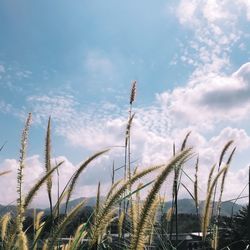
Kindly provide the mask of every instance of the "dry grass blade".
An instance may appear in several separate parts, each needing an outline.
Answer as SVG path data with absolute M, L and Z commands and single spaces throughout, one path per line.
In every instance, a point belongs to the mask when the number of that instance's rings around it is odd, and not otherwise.
M 142 189 L 143 185 L 142 183 L 139 183 L 137 187 L 136 197 L 136 201 L 133 201 L 131 198 L 130 216 L 131 218 L 131 232 L 132 234 L 135 233 L 136 228 L 138 221 L 138 220 L 140 213 L 140 190 Z
M 212 197 L 213 192 L 219 178 L 226 170 L 227 172 L 227 166 L 225 166 L 225 167 L 221 169 L 219 173 L 217 174 L 212 183 L 207 194 L 206 201 L 205 200 L 204 213 L 202 223 L 202 231 L 203 241 L 207 240 L 206 239 L 207 232 L 208 226 L 210 222 L 210 217 L 211 211 L 210 205 Z
M 2 217 L 0 222 L 1 230 L 1 238 L 4 243 L 6 236 L 8 235 L 7 231 L 8 233 L 8 225 L 10 221 L 11 217 L 10 213 L 9 212 L 7 213 Z
M 149 182 L 143 185 L 142 183 L 139 187 L 128 194 L 120 199 L 118 202 L 119 202 L 128 198 L 131 198 L 133 194 L 137 193 L 141 190 L 152 184 L 154 181 L 153 179 L 153 181 L 149 181 Z
M 181 184 L 191 197 L 194 201 L 195 203 L 195 197 L 194 196 L 189 190 L 186 186 L 185 184 L 181 183 Z
M 163 183 L 168 175 L 173 169 L 176 165 L 179 165 L 186 161 L 191 155 L 191 149 L 187 149 L 187 150 L 182 151 L 178 154 L 166 165 L 161 173 L 157 178 L 151 190 L 150 191 L 142 208 L 140 216 L 135 234 L 132 235 L 131 246 L 131 250 L 139 249 L 143 249 L 144 247 L 144 233 L 146 223 L 150 215 L 149 211 L 150 212 L 159 191 Z
M 24 239 L 23 230 L 24 213 L 22 197 L 23 193 L 22 193 L 23 173 L 24 166 L 25 162 L 27 146 L 28 137 L 28 133 L 31 121 L 31 113 L 29 113 L 22 133 L 21 142 L 20 156 L 18 169 L 17 172 L 17 192 L 18 196 L 17 201 L 17 217 L 16 224 L 17 222 L 17 227 L 16 229 L 19 235 L 20 241 L 20 245 L 23 241 L 20 239 Z M 22 247 L 21 245 L 18 247 Z
M 5 143 L 0 147 L 0 153 L 2 151 L 7 142 L 3 142 Z
M 234 140 L 230 140 L 230 141 L 226 143 L 226 144 L 222 150 L 221 154 L 220 155 L 219 162 L 219 166 L 221 166 L 224 156 L 231 145 L 232 145 L 233 141 Z
M 21 231 L 18 235 L 18 243 L 17 241 L 18 249 L 21 250 L 26 250 L 30 249 L 28 247 L 28 240 L 26 235 L 25 232 Z
M 126 212 L 122 211 L 119 217 L 118 222 L 118 236 L 121 238 L 122 237 L 123 225 L 125 217 L 125 213 Z M 132 204 L 131 205 L 132 207 Z
M 177 155 L 176 154 L 176 147 L 174 142 L 172 148 L 173 152 L 173 156 Z
M 227 165 L 227 167 L 223 174 L 222 179 L 220 191 L 220 194 L 217 207 L 217 213 L 216 220 L 217 222 L 215 228 L 215 232 L 213 236 L 213 248 L 216 250 L 218 249 L 219 239 L 219 230 L 218 226 L 219 224 L 221 211 L 222 197 L 224 189 L 226 176 L 228 171 L 229 165 L 231 162 L 231 161 L 236 149 L 236 147 L 235 146 L 231 153 L 227 161 L 226 167 Z
M 135 113 L 129 118 L 126 129 L 125 142 L 125 147 L 127 147 L 128 142 L 130 134 L 131 126 L 132 123 L 135 115 Z
M 232 158 L 236 150 L 236 147 L 234 147 L 226 163 L 226 165 L 230 165 Z
M 146 222 L 145 229 L 145 235 L 146 235 L 148 231 L 148 244 L 150 247 L 153 241 L 154 226 L 155 224 L 157 212 L 160 204 L 160 197 L 156 198 L 153 204 L 150 213 L 149 211 L 150 216 L 148 217 L 148 221 Z
M 96 200 L 95 215 L 95 219 L 98 213 L 99 213 L 100 201 L 100 181 L 98 184 L 97 195 Z
M 131 91 L 130 98 L 130 105 L 133 105 L 131 104 L 135 101 L 136 93 L 136 83 L 137 83 L 135 79 L 134 81 L 132 81 Z
M 67 194 L 66 201 L 65 212 L 67 212 L 68 203 L 69 201 L 75 186 L 78 178 L 82 172 L 93 160 L 106 153 L 110 150 L 109 149 L 98 152 L 90 157 L 83 163 L 81 165 L 76 172 L 75 172 L 70 180 L 70 181 Z
M 174 211 L 175 210 L 170 207 L 167 212 L 166 215 L 166 221 L 169 222 L 171 221 Z
M 198 175 L 199 161 L 199 157 L 197 157 L 197 159 L 195 167 L 195 174 L 194 189 L 194 195 L 196 210 L 197 216 L 198 214 L 199 203 L 198 194 Z
M 77 249 L 78 249 L 79 245 L 80 247 L 81 241 L 81 240 L 85 238 L 87 236 L 87 232 L 83 230 L 84 226 L 84 224 L 81 224 L 76 230 L 74 236 L 69 243 L 67 248 L 65 248 L 70 250 Z
M 207 188 L 207 194 L 208 194 L 210 187 L 212 179 L 212 178 L 216 165 L 214 164 L 211 169 L 209 174 Z
M 48 239 L 46 239 L 43 244 L 42 250 L 48 250 Z
M 51 222 L 51 218 L 47 219 L 41 226 L 40 229 L 37 233 L 36 238 L 33 240 L 32 245 L 32 249 L 34 249 L 36 245 L 38 240 L 44 232 L 44 231 L 48 226 Z M 62 201 L 65 197 L 67 193 L 65 190 L 64 190 L 60 196 L 59 199 L 55 205 L 53 209 L 53 217 L 59 216 L 58 215 L 58 209 L 57 209 L 59 205 L 60 205 Z M 47 247 L 46 244 L 45 247 Z
M 122 181 L 123 180 L 119 180 L 113 184 L 110 189 L 106 197 L 107 200 L 113 193 L 117 187 Z
M 112 185 L 113 185 L 115 181 L 115 164 L 113 160 L 112 170 L 112 174 L 111 181 L 112 179 L 111 184 Z
M 36 243 L 38 239 L 41 231 L 42 231 L 43 227 L 45 224 L 45 222 L 42 222 L 41 224 L 41 220 L 44 214 L 44 212 L 43 211 L 39 212 L 36 216 L 34 214 L 34 240 Z M 36 250 L 37 248 L 37 244 L 35 244 L 33 250 Z
M 218 231 L 218 227 L 217 225 L 214 231 L 213 236 L 213 237 L 211 241 L 211 246 L 213 250 L 217 250 L 218 249 L 218 245 L 219 241 L 218 243 L 219 237 Z
M 45 150 L 45 165 L 46 173 L 50 172 L 51 168 L 51 132 L 51 117 L 49 117 L 47 127 L 46 135 Z M 50 211 L 52 217 L 52 208 L 53 210 L 52 199 L 51 193 L 52 187 L 52 175 L 49 175 L 46 180 L 47 186 L 47 190 L 49 201 L 50 207 Z
M 96 243 L 98 239 L 98 230 L 99 232 L 101 227 L 102 229 L 103 222 L 106 222 L 107 220 L 108 215 L 112 209 L 114 204 L 116 204 L 119 200 L 121 196 L 127 189 L 129 185 L 131 185 L 141 178 L 148 174 L 153 172 L 153 171 L 157 170 L 163 166 L 164 165 L 157 165 L 159 166 L 150 167 L 137 173 L 137 174 L 131 177 L 131 179 L 126 181 L 113 193 L 109 197 L 104 203 L 97 216 L 96 220 L 96 224 L 93 230 L 91 245 L 94 246 Z
M 233 141 L 234 140 L 230 140 L 230 141 L 226 143 L 226 144 L 222 150 L 221 154 L 220 155 L 218 168 L 218 172 L 219 172 L 223 159 L 230 146 L 232 145 Z M 214 215 L 215 201 L 216 196 L 217 192 L 217 184 L 216 184 L 214 192 L 213 202 L 212 211 L 212 216 Z M 235 150 L 236 149 L 234 149 L 231 155 L 228 160 L 231 159 Z
M 184 139 L 181 147 L 181 151 L 182 151 L 186 148 L 186 144 L 189 137 L 191 133 L 191 131 L 189 131 L 186 135 Z
M 48 249 L 53 249 L 54 246 L 57 240 L 63 232 L 65 229 L 65 228 L 79 212 L 83 205 L 84 205 L 85 201 L 82 201 L 84 202 L 80 202 L 75 208 L 74 207 L 71 211 L 66 217 L 59 225 L 53 234 L 53 236 L 49 241 L 48 245 Z
M 8 171 L 6 171 L 0 172 L 0 176 L 7 174 L 11 172 L 9 169 Z
M 131 204 L 129 209 L 130 215 L 129 213 L 130 217 L 130 221 L 131 233 L 134 233 L 136 227 L 137 219 L 138 218 L 137 215 L 137 205 L 131 198 L 130 203 Z
M 63 164 L 63 162 L 61 162 L 58 164 L 49 171 L 45 173 L 45 175 L 39 180 L 37 182 L 31 189 L 27 195 L 24 201 L 24 206 L 23 204 L 24 209 L 26 209 L 36 194 L 40 188 L 44 183 L 45 181 L 46 183 L 47 178 L 49 178 L 55 170 Z
M 218 209 L 218 216 L 217 214 L 218 218 L 220 215 L 221 205 L 223 192 L 224 190 L 225 181 L 229 166 L 230 165 L 226 165 L 226 169 L 223 174 L 222 177 L 221 187 L 220 190 L 220 194 L 218 202 L 217 211 Z

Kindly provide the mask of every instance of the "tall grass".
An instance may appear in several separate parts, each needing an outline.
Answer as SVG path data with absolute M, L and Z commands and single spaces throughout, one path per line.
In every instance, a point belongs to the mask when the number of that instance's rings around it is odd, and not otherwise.
M 63 165 L 63 161 L 52 167 L 51 160 L 51 120 L 49 116 L 45 139 L 45 170 L 43 174 L 27 193 L 23 193 L 23 171 L 25 167 L 25 159 L 27 148 L 28 133 L 31 121 L 31 114 L 28 115 L 21 138 L 21 147 L 17 178 L 17 216 L 13 219 L 11 213 L 7 213 L 0 219 L 1 239 L 4 249 L 65 249 L 71 250 L 88 249 L 118 248 L 136 250 L 141 250 L 148 246 L 153 246 L 155 241 L 154 237 L 156 233 L 158 241 L 163 249 L 174 249 L 178 244 L 178 194 L 181 186 L 187 191 L 194 201 L 197 218 L 199 214 L 199 187 L 198 176 L 200 160 L 198 156 L 194 166 L 194 179 L 187 177 L 194 182 L 192 191 L 182 183 L 183 166 L 196 154 L 192 148 L 187 147 L 187 142 L 192 132 L 187 133 L 181 145 L 180 150 L 176 150 L 175 143 L 173 145 L 173 157 L 168 161 L 158 165 L 136 167 L 133 172 L 131 165 L 131 129 L 135 116 L 133 109 L 136 93 L 136 81 L 133 81 L 131 89 L 128 119 L 125 130 L 124 158 L 124 177 L 116 181 L 114 161 L 112 167 L 111 188 L 101 202 L 101 183 L 98 183 L 95 208 L 87 222 L 79 225 L 72 234 L 67 244 L 59 243 L 64 231 L 85 205 L 85 200 L 68 212 L 68 205 L 72 195 L 77 186 L 78 180 L 88 166 L 101 156 L 108 153 L 109 148 L 93 154 L 82 163 L 72 175 L 55 202 L 52 202 L 53 174 Z M 202 223 L 201 227 L 203 242 L 207 242 L 216 250 L 219 242 L 219 230 L 218 226 L 220 218 L 222 198 L 227 171 L 235 151 L 234 147 L 224 165 L 223 161 L 226 154 L 233 142 L 229 141 L 225 146 L 220 154 L 217 172 L 214 177 L 214 172 L 217 164 L 213 165 L 208 176 L 207 191 L 204 209 L 201 219 Z M 33 236 L 29 235 L 24 229 L 25 212 L 40 189 L 46 185 L 50 215 L 46 220 L 43 212 L 34 213 Z M 164 211 L 164 202 L 160 197 L 160 192 L 166 180 L 172 185 L 172 207 L 162 216 L 166 222 L 159 233 L 156 224 L 156 218 L 161 205 Z M 109 232 L 111 224 L 116 221 L 118 228 L 118 242 L 114 243 Z M 143 184 L 143 177 L 158 173 L 156 178 Z M 65 214 L 60 217 L 58 209 L 65 198 Z M 140 191 L 147 187 L 148 192 L 144 201 L 140 197 Z M 216 193 L 220 182 L 220 190 L 217 208 L 215 205 Z M 175 244 L 170 240 L 175 223 Z M 211 232 L 210 228 L 214 228 L 211 241 L 208 236 Z M 168 179 L 172 173 L 174 177 L 171 184 Z M 212 216 L 216 211 L 216 221 L 212 221 Z M 8 174 L 8 171 L 0 172 L 0 176 Z M 165 232 L 170 238 L 164 238 Z

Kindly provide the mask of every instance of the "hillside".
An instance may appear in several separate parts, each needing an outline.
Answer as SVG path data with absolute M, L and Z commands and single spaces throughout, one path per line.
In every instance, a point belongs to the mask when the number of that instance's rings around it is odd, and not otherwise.
M 195 214 L 196 212 L 195 205 L 192 199 L 182 199 L 178 200 L 178 213 L 181 214 Z M 231 216 L 232 210 L 232 206 L 233 208 L 233 212 L 234 214 L 238 212 L 242 207 L 242 206 L 238 204 L 234 204 L 233 202 L 227 202 L 222 204 L 221 213 L 222 215 L 227 216 Z M 85 206 L 88 207 L 94 207 L 96 202 L 96 198 L 95 197 L 91 197 L 87 198 L 81 197 L 83 198 L 78 198 L 73 200 L 69 202 L 68 207 L 68 211 L 69 211 L 83 200 L 86 200 Z M 11 212 L 14 216 L 16 213 L 16 207 L 13 205 L 4 206 L 0 205 L 0 216 L 1 216 L 7 212 Z M 164 206 L 164 210 L 166 211 L 172 206 L 172 202 L 166 202 Z M 33 215 L 33 209 L 28 209 L 26 213 L 28 217 Z M 200 201 L 200 206 L 199 213 L 202 213 L 204 204 L 204 201 Z M 60 213 L 64 213 L 65 209 L 65 203 L 60 206 Z M 49 213 L 49 208 L 43 209 L 41 209 L 37 208 L 37 212 L 38 211 L 44 210 L 46 215 Z M 101 197 L 101 201 L 103 201 L 105 197 Z

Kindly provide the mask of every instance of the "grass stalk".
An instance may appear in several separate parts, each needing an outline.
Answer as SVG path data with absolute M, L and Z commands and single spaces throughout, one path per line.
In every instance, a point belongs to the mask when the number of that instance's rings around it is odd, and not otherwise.
M 137 224 L 137 228 L 136 232 L 132 236 L 131 244 L 130 249 L 133 250 L 138 249 L 143 249 L 144 247 L 144 237 L 146 221 L 147 221 L 150 215 L 150 212 L 159 191 L 162 185 L 166 178 L 176 165 L 182 165 L 191 155 L 191 149 L 188 149 L 183 151 L 178 154 L 165 166 L 163 170 L 157 178 L 154 184 L 147 197 L 142 209 L 139 220 Z

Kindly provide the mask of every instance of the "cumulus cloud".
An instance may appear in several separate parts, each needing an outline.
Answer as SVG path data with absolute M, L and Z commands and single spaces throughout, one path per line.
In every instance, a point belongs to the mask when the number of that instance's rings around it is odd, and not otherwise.
M 250 2 L 247 0 L 241 0 L 239 1 L 242 5 L 243 12 L 244 10 L 246 12 L 246 16 L 249 21 L 250 21 Z
M 240 67 L 240 69 L 231 75 L 227 76 L 223 76 L 215 74 L 206 75 L 199 77 L 191 78 L 187 86 L 174 89 L 172 92 L 165 92 L 158 95 L 158 100 L 164 108 L 170 110 L 170 114 L 174 117 L 174 120 L 184 122 L 187 124 L 195 124 L 199 127 L 204 127 L 211 126 L 222 121 L 234 121 L 247 119 L 250 113 L 250 84 L 249 79 L 250 63 L 246 63 Z
M 207 141 L 198 134 L 191 135 L 188 145 L 192 145 L 198 137 L 199 141 L 199 154 L 200 158 L 199 173 L 199 198 L 204 199 L 206 195 L 205 188 L 207 184 L 208 174 L 213 163 L 217 163 L 221 148 L 218 150 L 222 142 L 230 138 L 236 139 L 243 135 L 243 140 L 247 141 L 249 146 L 250 138 L 241 131 L 237 131 L 233 129 L 228 128 L 219 135 Z M 110 153 L 94 161 L 82 174 L 77 183 L 77 187 L 72 198 L 83 197 L 92 197 L 96 195 L 97 182 L 101 180 L 102 190 L 102 194 L 105 195 L 110 187 L 112 163 L 114 154 Z M 1 171 L 12 170 L 9 174 L 1 178 L 0 186 L 1 190 L 5 190 L 0 197 L 0 204 L 15 204 L 17 196 L 16 191 L 16 177 L 18 165 L 18 161 L 14 159 L 7 159 L 1 162 Z M 248 181 L 247 176 L 248 169 L 247 167 L 237 170 L 229 169 L 225 191 L 223 198 L 225 200 L 236 198 L 244 188 Z M 28 158 L 25 165 L 23 190 L 25 194 L 44 172 L 43 162 L 37 154 Z M 64 164 L 59 168 L 60 188 L 61 192 L 71 176 L 80 164 L 80 163 L 75 166 L 64 156 L 60 156 L 52 159 L 52 163 L 64 161 Z M 151 152 L 153 157 L 150 161 L 156 162 L 158 155 L 164 163 L 170 155 L 166 151 L 164 142 L 152 137 L 152 143 L 156 143 L 155 147 L 149 146 L 144 152 L 146 157 L 150 157 Z M 190 179 L 194 179 L 194 171 L 195 157 L 184 167 L 185 173 L 189 174 L 189 178 L 183 175 L 182 182 L 192 190 L 194 185 Z M 44 185 L 33 201 L 32 206 L 39 207 L 48 207 L 48 199 L 46 191 L 46 185 Z M 53 175 L 53 190 L 52 194 L 54 202 L 57 198 L 57 174 Z M 166 183 L 167 196 L 171 197 L 171 177 L 169 177 Z M 182 187 L 180 190 L 180 197 L 188 197 L 188 193 Z M 116 164 L 122 164 L 121 154 L 120 157 L 115 158 L 116 167 L 120 166 Z M 123 177 L 123 172 L 116 172 L 116 180 Z M 155 175 L 147 176 L 146 181 L 153 180 Z M 146 191 L 143 191 L 143 196 L 146 196 Z M 139 164 L 140 168 L 145 167 Z M 246 195 L 245 191 L 242 195 Z
M 18 165 L 18 161 L 14 159 L 4 159 L 0 164 L 1 171 L 12 171 L 1 178 L 0 187 L 3 191 L 0 198 L 0 203 L 5 205 L 10 204 L 15 204 L 17 197 L 16 186 L 17 188 L 17 180 L 16 180 Z M 30 189 L 36 182 L 44 174 L 45 168 L 43 162 L 38 155 L 34 155 L 27 158 L 25 165 L 24 171 L 23 194 L 27 194 Z M 76 197 L 84 197 L 95 196 L 96 192 L 96 186 L 99 180 L 102 180 L 102 175 L 95 175 L 94 178 L 91 169 L 93 164 L 89 166 L 90 170 L 82 174 L 82 175 L 78 181 L 76 190 L 73 194 L 73 198 Z M 64 162 L 59 169 L 59 191 L 61 192 L 74 172 L 81 163 L 80 163 L 75 166 L 64 156 L 60 156 L 52 159 L 52 163 L 53 165 L 62 161 Z M 43 185 L 32 202 L 32 206 L 37 207 L 48 207 L 48 199 L 46 189 L 46 185 Z M 57 189 L 58 191 L 57 181 L 58 181 L 56 172 L 53 176 L 53 183 L 52 196 L 54 201 L 58 200 L 57 199 Z M 99 167 L 99 173 L 104 173 L 107 175 L 110 171 L 110 169 L 103 169 L 102 162 L 97 160 L 94 164 L 95 168 L 95 172 Z M 103 188 L 107 187 L 111 184 L 104 183 Z M 107 162 L 103 165 L 107 166 Z
M 205 136 L 204 132 L 204 128 L 201 122 L 208 123 L 208 117 L 213 121 L 218 117 L 223 118 L 222 114 L 226 112 L 222 109 L 214 110 L 209 113 L 200 110 L 202 94 L 206 95 L 206 85 L 202 86 L 196 83 L 191 83 L 179 93 L 186 95 L 176 97 L 175 90 L 171 93 L 165 93 L 158 97 L 158 106 L 153 106 L 145 108 L 135 108 L 136 114 L 132 127 L 131 134 L 132 139 L 131 144 L 132 160 L 136 160 L 131 167 L 139 166 L 144 167 L 153 164 L 157 164 L 166 162 L 172 154 L 172 145 L 175 141 L 177 150 L 179 149 L 182 141 L 188 131 L 192 132 L 187 144 L 194 147 L 195 152 L 199 154 L 202 170 L 200 176 L 200 182 L 202 186 L 206 185 L 207 177 L 211 166 L 218 162 L 219 155 L 225 143 L 230 140 L 234 140 L 237 147 L 237 154 L 250 148 L 250 137 L 244 129 L 238 129 L 228 126 L 212 136 Z M 100 160 L 97 160 L 93 166 L 88 168 L 79 182 L 79 191 L 75 194 L 81 196 L 82 190 L 86 190 L 88 196 L 94 195 L 96 183 L 100 180 L 106 191 L 110 184 L 112 163 L 115 162 L 115 166 L 119 167 L 123 165 L 123 150 L 125 130 L 127 121 L 126 110 L 122 110 L 112 105 L 102 105 L 104 109 L 94 106 L 84 110 L 80 109 L 74 101 L 65 97 L 63 102 L 56 101 L 50 105 L 50 97 L 44 97 L 28 98 L 33 107 L 37 107 L 35 114 L 42 119 L 37 121 L 44 123 L 49 113 L 55 109 L 54 115 L 56 118 L 54 122 L 56 132 L 74 145 L 92 151 L 97 151 L 106 147 L 111 147 L 111 152 Z M 185 112 L 191 112 L 185 115 L 194 122 L 188 127 L 186 122 L 182 124 L 183 118 L 183 114 L 179 116 L 179 122 L 183 126 L 175 127 L 168 126 L 172 123 L 168 120 L 178 119 L 178 113 L 175 105 L 179 100 L 184 100 L 182 104 L 184 108 Z M 245 86 L 243 80 L 245 75 L 241 72 L 249 72 L 243 67 L 230 77 L 241 78 L 239 84 L 235 79 L 236 87 L 233 83 L 230 89 L 238 90 Z M 194 173 L 194 163 L 188 167 L 187 171 L 191 177 Z M 210 92 L 214 88 L 223 89 L 223 87 L 212 84 L 207 87 Z M 66 110 L 65 115 L 66 119 L 60 119 L 60 114 L 64 109 Z M 121 178 L 123 174 L 122 170 L 116 173 L 116 178 Z M 233 194 L 229 192 L 227 198 L 232 198 Z M 180 194 L 186 197 L 185 189 Z M 39 105 L 32 105 L 38 100 Z M 227 107 L 227 114 L 229 114 L 230 107 Z M 190 104 L 194 113 L 189 110 Z M 46 104 L 44 109 L 43 101 Z M 194 97 L 199 96 L 197 100 Z

